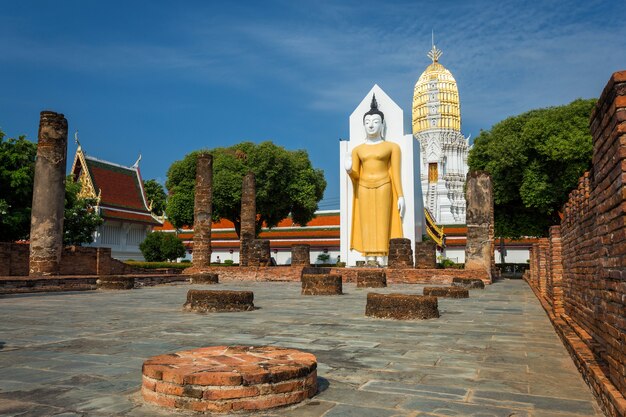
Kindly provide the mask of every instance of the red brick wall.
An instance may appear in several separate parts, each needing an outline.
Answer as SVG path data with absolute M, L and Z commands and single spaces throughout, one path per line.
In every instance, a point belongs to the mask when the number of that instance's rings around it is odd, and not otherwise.
M 622 394 L 626 396 L 626 71 L 613 75 L 603 92 L 592 115 L 590 127 L 593 139 L 593 162 L 591 171 L 582 178 L 577 189 L 573 191 L 566 206 L 561 228 L 564 265 L 563 275 L 564 287 L 564 311 L 592 337 L 595 343 L 594 353 L 608 366 L 609 378 Z
M 591 116 L 590 127 L 593 140 L 592 168 L 580 178 L 577 188 L 572 191 L 564 207 L 561 225 L 551 228 L 547 246 L 541 241 L 531 249 L 531 271 L 526 277 L 544 303 L 555 325 L 566 342 L 573 337 L 578 341 L 567 345 L 606 413 L 612 416 L 626 416 L 626 142 L 626 71 L 614 73 L 603 92 Z
M 0 276 L 28 276 L 29 272 L 29 244 L 0 243 Z
M 110 248 L 100 248 L 72 246 L 63 248 L 60 270 L 60 276 L 79 276 L 121 274 L 160 274 L 173 271 L 155 270 L 148 270 L 131 266 L 112 258 Z M 29 244 L 0 243 L 0 276 L 29 276 Z

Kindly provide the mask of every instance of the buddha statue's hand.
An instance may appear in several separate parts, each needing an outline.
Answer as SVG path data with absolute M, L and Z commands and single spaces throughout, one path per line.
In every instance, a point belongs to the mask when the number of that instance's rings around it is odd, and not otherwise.
M 405 205 L 405 201 L 404 197 L 399 197 L 397 203 L 398 210 L 400 215 L 401 219 L 403 219 L 405 211 L 406 206 Z
M 345 154 L 344 163 L 344 167 L 345 169 L 349 174 L 352 170 L 352 157 L 351 153 L 347 153 Z

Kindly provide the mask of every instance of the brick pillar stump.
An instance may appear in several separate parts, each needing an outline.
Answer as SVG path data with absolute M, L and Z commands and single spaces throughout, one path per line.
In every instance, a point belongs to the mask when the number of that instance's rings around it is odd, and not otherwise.
M 208 273 L 202 272 L 204 273 L 199 273 L 191 275 L 190 279 L 190 283 L 193 284 L 218 284 L 219 282 L 218 274 L 216 273 Z
M 485 289 L 485 284 L 481 279 L 473 278 L 458 277 L 454 277 L 452 283 L 453 286 L 469 289 Z
M 299 245 L 291 245 L 291 266 L 303 266 L 307 267 L 310 266 L 310 245 L 306 244 Z
M 67 148 L 67 136 L 68 124 L 63 114 L 47 111 L 41 111 L 34 179 L 31 216 L 30 239 L 29 275 L 34 276 L 56 275 L 60 274 L 60 268 L 63 244 L 63 233 Z
M 370 271 L 364 270 L 362 271 L 357 271 L 357 288 L 381 288 L 387 286 L 386 277 L 386 273 L 383 271 Z
M 456 286 L 449 286 L 447 287 L 425 287 L 423 290 L 423 294 L 429 296 L 441 297 L 454 298 L 469 298 L 469 291 L 468 289 Z
M 220 413 L 251 412 L 298 403 L 315 395 L 317 391 L 317 361 L 314 355 L 301 351 L 272 346 L 214 346 L 173 353 L 152 357 L 145 361 L 142 368 L 142 395 L 145 401 L 161 407 L 201 412 Z
M 193 261 L 193 267 L 197 269 L 208 268 L 210 264 L 212 250 L 211 245 L 212 210 L 213 156 L 207 153 L 202 153 L 197 156 L 194 208 Z
M 253 298 L 254 300 L 253 292 L 249 291 L 205 290 L 189 290 L 187 294 L 187 300 L 183 307 L 184 311 L 205 312 L 222 312 L 245 311 L 250 311 L 254 309 Z
M 108 290 L 124 290 L 133 289 L 135 284 L 134 277 L 130 277 L 125 275 L 110 275 L 108 276 L 99 276 L 96 282 L 97 289 Z
M 437 264 L 436 255 L 436 243 L 431 241 L 425 241 L 421 242 L 415 242 L 415 268 L 420 269 L 435 269 Z
M 302 287 L 301 292 L 302 295 L 342 295 L 342 278 L 340 275 L 326 274 L 303 274 L 301 280 Z
M 270 241 L 267 239 L 253 239 L 248 241 L 249 246 L 248 249 L 248 266 L 269 266 L 271 261 L 270 260 L 271 256 L 270 251 Z
M 390 240 L 389 245 L 388 264 L 388 268 L 397 269 L 402 269 L 413 268 L 413 253 L 410 239 L 404 238 L 395 238 Z
M 388 294 L 368 293 L 365 312 L 366 316 L 389 319 L 404 320 L 427 319 L 439 317 L 437 297 L 408 294 Z

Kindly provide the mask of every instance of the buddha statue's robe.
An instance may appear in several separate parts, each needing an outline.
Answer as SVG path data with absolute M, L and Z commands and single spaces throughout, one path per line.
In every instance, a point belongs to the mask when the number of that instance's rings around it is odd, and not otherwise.
M 352 168 L 349 174 L 354 184 L 353 207 L 350 248 L 359 251 L 365 256 L 388 256 L 389 239 L 403 237 L 401 217 L 397 207 L 398 198 L 403 196 L 401 180 L 401 151 L 399 146 L 392 142 L 383 141 L 376 144 L 362 144 L 354 148 L 352 152 Z

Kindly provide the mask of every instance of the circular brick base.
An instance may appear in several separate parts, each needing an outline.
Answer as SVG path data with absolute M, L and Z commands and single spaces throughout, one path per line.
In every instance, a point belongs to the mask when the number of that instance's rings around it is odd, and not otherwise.
M 218 274 L 214 273 L 197 273 L 199 274 L 195 274 L 191 275 L 190 280 L 191 284 L 218 284 L 219 282 Z
M 340 275 L 324 274 L 303 274 L 301 280 L 302 285 L 301 294 L 304 295 L 342 295 L 342 278 Z
M 126 290 L 134 288 L 134 279 L 133 277 L 117 275 L 112 275 L 110 276 L 101 276 L 97 279 L 96 284 L 97 289 L 112 290 Z
M 403 320 L 439 318 L 437 297 L 408 294 L 388 294 L 368 293 L 366 307 L 366 316 Z
M 189 290 L 187 294 L 187 300 L 183 307 L 184 311 L 207 312 L 220 312 L 243 311 L 249 311 L 254 309 L 253 298 L 253 292 L 249 291 L 203 290 Z
M 425 287 L 423 290 L 423 294 L 426 296 L 446 297 L 451 298 L 469 298 L 469 290 L 465 288 L 454 286 L 449 287 Z
M 485 284 L 481 279 L 471 278 L 454 277 L 451 285 L 455 286 L 470 289 L 485 289 Z
M 357 288 L 379 288 L 387 286 L 386 281 L 386 273 L 383 271 L 357 271 Z
M 217 346 L 197 349 L 152 357 L 143 363 L 142 394 L 145 401 L 164 407 L 175 408 L 196 411 L 221 413 L 254 411 L 295 404 L 313 396 L 317 391 L 317 363 L 314 355 L 293 349 L 265 346 L 258 347 L 240 346 Z

